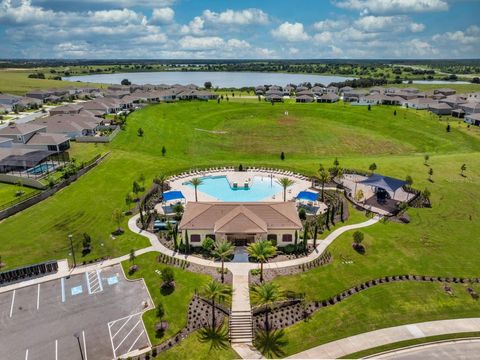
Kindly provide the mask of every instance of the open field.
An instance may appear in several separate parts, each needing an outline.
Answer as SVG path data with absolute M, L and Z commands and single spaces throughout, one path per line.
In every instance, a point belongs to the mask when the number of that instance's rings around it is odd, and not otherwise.
M 117 256 L 148 245 L 147 239 L 128 232 L 113 240 L 109 235 L 116 227 L 110 215 L 115 208 L 126 209 L 124 198 L 142 172 L 146 178 L 145 187 L 150 186 L 153 176 L 163 173 L 169 174 L 197 166 L 232 165 L 262 165 L 294 169 L 312 176 L 321 162 L 328 166 L 336 155 L 343 166 L 366 169 L 370 163 L 375 161 L 379 167 L 379 172 L 404 178 L 409 173 L 420 189 L 426 185 L 427 169 L 423 164 L 423 152 L 429 152 L 437 183 L 429 184 L 435 206 L 433 210 L 421 210 L 412 223 L 425 221 L 421 218 L 441 209 L 448 212 L 437 214 L 429 219 L 434 229 L 450 223 L 444 219 L 456 219 L 451 203 L 466 202 L 459 211 L 466 212 L 478 206 L 472 200 L 476 187 L 458 189 L 458 184 L 479 182 L 473 172 L 480 149 L 478 130 L 453 123 L 451 133 L 445 132 L 445 123 L 437 120 L 424 112 L 415 112 L 397 108 L 397 116 L 393 117 L 393 107 L 376 107 L 369 111 L 365 108 L 339 104 L 326 105 L 314 104 L 282 104 L 273 106 L 265 103 L 241 103 L 191 102 L 151 106 L 130 115 L 126 129 L 110 145 L 75 144 L 73 148 L 74 157 L 87 159 L 100 152 L 111 151 L 104 162 L 73 184 L 47 200 L 2 222 L 0 236 L 0 252 L 8 267 L 54 258 L 65 258 L 68 252 L 67 235 L 72 233 L 80 252 L 82 234 L 86 232 L 92 236 L 92 253 L 82 259 L 87 260 L 102 256 Z M 474 222 L 463 215 L 463 234 L 472 233 Z M 399 234 L 409 233 L 415 224 L 407 229 L 398 225 L 390 224 L 386 226 Z M 463 162 L 468 164 L 469 170 L 465 179 L 458 176 L 458 169 Z M 227 131 L 227 134 L 213 134 L 195 130 L 196 128 Z M 461 196 L 448 203 L 438 201 L 445 196 Z M 144 128 L 144 137 L 138 137 L 136 129 Z M 162 144 L 167 148 L 166 157 L 161 156 Z M 280 161 L 280 151 L 285 151 L 286 161 Z M 22 253 L 16 251 L 21 246 Z
M 156 310 L 154 309 L 147 312 L 143 315 L 143 320 L 152 344 L 159 344 L 174 335 L 185 327 L 187 322 L 188 304 L 193 297 L 196 290 L 200 291 L 203 285 L 207 283 L 211 278 L 206 275 L 194 273 L 174 267 L 171 267 L 174 273 L 175 283 L 175 290 L 170 294 L 161 294 L 162 277 L 154 271 L 156 270 L 161 271 L 168 265 L 156 262 L 157 253 L 148 253 L 138 257 L 134 263 L 138 266 L 138 271 L 127 277 L 133 279 L 144 278 L 145 281 L 153 300 L 156 305 L 160 303 L 164 305 L 165 316 L 163 320 L 168 322 L 168 328 L 163 337 L 156 337 L 155 326 L 160 320 L 156 317 Z M 133 264 L 129 261 L 124 261 L 122 265 L 125 273 L 128 274 L 128 269 Z
M 288 168 L 313 176 L 321 163 L 328 167 L 338 155 L 342 167 L 365 169 L 374 161 L 380 173 L 401 178 L 411 174 L 418 189 L 430 188 L 433 209 L 409 209 L 411 223 L 407 225 L 394 223 L 380 224 L 364 229 L 366 254 L 361 256 L 351 249 L 351 233 L 343 234 L 329 249 L 335 258 L 332 264 L 296 276 L 280 278 L 282 287 L 305 293 L 308 297 L 317 299 L 327 297 L 355 284 L 379 276 L 407 273 L 432 275 L 479 276 L 478 262 L 473 255 L 480 251 L 480 244 L 473 234 L 479 233 L 480 193 L 480 130 L 455 121 L 450 122 L 452 132 L 445 132 L 446 122 L 424 112 L 383 106 L 368 108 L 339 104 L 275 104 L 237 101 L 233 102 L 186 102 L 150 106 L 129 116 L 126 128 L 109 145 L 74 144 L 71 155 L 80 161 L 110 150 L 110 155 L 100 165 L 71 185 L 52 197 L 0 223 L 0 253 L 8 268 L 53 258 L 64 258 L 68 256 L 67 234 L 74 234 L 76 250 L 80 254 L 82 234 L 86 232 L 92 236 L 92 252 L 82 259 L 88 260 L 102 256 L 118 256 L 149 245 L 146 239 L 129 232 L 114 239 L 109 234 L 117 227 L 110 216 L 115 208 L 126 210 L 124 197 L 142 173 L 146 176 L 145 187 L 149 187 L 154 176 L 161 173 L 168 174 L 195 167 L 228 165 L 261 166 Z M 308 323 L 295 325 L 287 330 L 288 344 L 285 351 L 293 353 L 317 344 L 375 328 L 410 322 L 472 315 L 479 310 L 460 285 L 455 286 L 456 297 L 447 297 L 439 284 L 408 283 L 382 286 L 370 289 L 333 307 L 321 310 Z M 144 276 L 153 296 L 160 296 L 154 268 L 154 254 L 138 258 L 140 269 L 136 276 Z M 177 301 L 161 298 L 165 305 L 187 302 L 194 288 L 198 286 L 197 275 L 177 272 L 179 282 L 185 281 L 185 294 L 179 289 Z M 179 329 L 185 321 L 183 312 L 170 312 L 172 329 Z M 424 153 L 430 154 L 429 166 L 434 169 L 433 182 L 428 181 L 428 169 L 423 160 Z M 155 320 L 148 312 L 144 317 L 148 329 Z M 467 164 L 466 177 L 460 176 L 460 165 Z M 342 257 L 352 260 L 354 264 L 342 264 Z M 144 137 L 137 136 L 138 127 L 143 127 Z M 210 133 L 196 129 L 223 131 L 227 133 Z M 166 157 L 161 156 L 161 147 L 166 146 Z M 279 160 L 282 150 L 286 155 L 286 160 Z
M 286 329 L 285 339 L 289 342 L 283 349 L 288 356 L 320 344 L 372 330 L 415 322 L 438 320 L 450 318 L 477 317 L 480 310 L 480 303 L 472 299 L 465 289 L 467 285 L 455 284 L 451 285 L 454 296 L 446 294 L 439 283 L 391 283 L 368 289 L 333 306 L 321 309 L 305 322 L 301 322 Z M 478 285 L 473 287 L 480 292 Z
M 102 86 L 99 84 L 83 83 L 63 81 L 47 79 L 40 79 L 28 78 L 28 75 L 37 72 L 32 69 L 28 70 L 0 70 L 0 92 L 22 95 L 31 90 L 38 89 L 57 88 L 75 86 L 83 87 L 90 86 Z
M 31 188 L 23 186 L 21 188 L 17 185 L 10 184 L 4 183 L 0 183 L 0 209 L 1 209 L 8 204 L 19 201 L 24 198 L 37 191 L 36 189 Z M 16 192 L 20 190 L 24 193 L 22 196 L 16 196 Z

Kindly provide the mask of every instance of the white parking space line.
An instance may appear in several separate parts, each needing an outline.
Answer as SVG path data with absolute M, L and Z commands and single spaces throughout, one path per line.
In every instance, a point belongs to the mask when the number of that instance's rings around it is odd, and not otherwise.
M 87 284 L 88 293 L 91 294 L 91 290 L 89 278 L 89 272 L 85 272 L 85 276 Z
M 84 350 L 84 360 L 88 360 L 87 354 L 86 341 L 85 337 L 85 333 L 86 332 L 82 331 L 83 340 Z
M 116 354 L 113 342 L 113 339 L 111 334 L 111 330 L 110 323 L 106 325 L 108 325 L 109 334 L 112 347 L 113 354 L 113 358 L 116 359 Z
M 25 360 L 28 360 L 29 351 L 30 350 L 26 349 L 25 358 Z
M 14 304 L 16 290 L 13 290 L 12 297 L 11 305 L 10 310 L 9 316 L 10 318 L 12 317 Z
M 115 338 L 115 337 L 125 326 L 130 320 L 131 319 L 133 318 L 133 315 L 129 317 L 120 328 L 112 337 L 112 339 Z
M 100 290 L 101 291 L 103 291 L 103 287 L 100 273 L 101 271 L 101 269 L 97 269 L 97 276 L 99 284 Z
M 40 299 L 40 285 L 41 285 L 39 282 L 37 289 L 37 305 L 36 303 L 37 307 L 36 305 L 37 310 L 39 309 Z
M 128 337 L 133 331 L 141 322 L 142 320 L 140 319 L 131 329 L 118 345 L 115 349 L 115 350 L 119 350 L 118 349 Z
M 129 353 L 135 345 L 139 339 L 145 332 L 143 329 L 142 331 L 132 344 L 131 346 L 126 353 Z
M 55 360 L 58 360 L 58 341 L 56 338 L 55 343 Z
M 61 288 L 62 302 L 65 302 L 65 279 L 63 278 L 61 278 Z

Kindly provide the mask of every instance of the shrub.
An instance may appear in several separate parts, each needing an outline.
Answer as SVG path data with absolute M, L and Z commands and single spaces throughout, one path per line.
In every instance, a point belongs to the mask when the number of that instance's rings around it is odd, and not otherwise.
M 213 239 L 207 237 L 203 240 L 202 244 L 202 248 L 206 253 L 210 253 L 214 247 L 214 243 Z
M 161 286 L 172 286 L 172 285 L 174 281 L 174 274 L 172 269 L 168 267 L 166 267 L 162 270 L 161 275 L 163 281 L 163 285 Z
M 304 208 L 300 208 L 299 213 L 299 218 L 302 220 L 306 220 L 306 212 Z

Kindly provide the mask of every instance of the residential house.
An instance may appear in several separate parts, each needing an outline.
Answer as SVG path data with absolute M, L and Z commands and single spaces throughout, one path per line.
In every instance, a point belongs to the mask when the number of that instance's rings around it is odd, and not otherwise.
M 266 203 L 258 202 L 246 203 L 224 202 L 220 203 L 208 202 L 188 202 L 179 227 L 183 239 L 188 238 L 190 246 L 197 247 L 201 246 L 203 240 L 208 237 L 214 239 L 224 239 L 231 242 L 235 245 L 243 246 L 261 240 L 270 240 L 279 247 L 294 244 L 295 234 L 302 230 L 302 225 L 294 202 L 287 202 Z
M 325 89 L 325 93 L 328 94 L 338 94 L 339 90 L 338 87 L 334 86 L 329 86 Z M 349 87 L 345 87 L 341 89 L 348 88 L 349 88 Z M 350 90 L 353 90 L 353 88 L 350 88 Z
M 465 123 L 476 126 L 480 126 L 480 113 L 472 113 L 474 114 L 465 115 L 465 120 L 464 118 Z
M 103 122 L 99 118 L 82 114 L 61 114 L 47 117 L 34 120 L 32 123 L 42 126 L 46 126 L 46 131 L 49 133 L 66 135 L 70 140 L 74 140 L 76 137 L 83 136 L 94 136 Z
M 8 94 L 0 93 L 0 105 L 4 105 L 4 108 L 8 111 L 12 111 L 12 110 L 17 102 L 20 101 L 21 97 L 20 96 Z
M 303 95 L 296 96 L 296 102 L 299 103 L 309 103 L 314 101 L 314 97 L 306 94 L 301 94 Z
M 49 110 L 49 113 L 52 117 L 53 115 L 66 114 L 78 114 L 84 109 L 82 104 L 68 104 L 67 105 L 56 107 L 52 109 Z
M 337 102 L 339 98 L 340 97 L 336 94 L 332 93 L 328 93 L 324 94 L 319 97 L 317 97 L 317 102 L 322 103 L 330 103 Z
M 437 103 L 436 102 L 429 104 L 428 109 L 428 110 L 437 115 L 450 115 L 452 110 L 452 109 L 448 104 L 444 103 Z
M 434 89 L 434 94 L 441 94 L 445 96 L 454 95 L 456 92 L 456 90 L 449 88 L 441 88 L 439 89 Z

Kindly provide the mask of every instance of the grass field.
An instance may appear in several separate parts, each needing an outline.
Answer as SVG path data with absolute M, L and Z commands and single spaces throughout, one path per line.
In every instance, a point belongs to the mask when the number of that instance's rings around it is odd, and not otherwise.
M 480 187 L 480 130 L 451 120 L 451 132 L 446 131 L 446 122 L 424 112 L 379 106 L 369 111 L 365 108 L 339 104 L 275 104 L 236 101 L 231 103 L 199 102 L 154 105 L 130 114 L 126 128 L 108 145 L 75 144 L 72 152 L 77 159 L 88 158 L 100 152 L 111 151 L 104 162 L 73 184 L 52 197 L 0 223 L 0 253 L 8 268 L 52 258 L 65 258 L 68 253 L 67 234 L 73 234 L 78 251 L 84 231 L 93 236 L 92 252 L 85 260 L 105 255 L 118 256 L 149 245 L 146 239 L 129 232 L 112 240 L 109 233 L 117 227 L 110 216 L 115 208 L 126 209 L 124 198 L 142 172 L 146 178 L 145 187 L 150 186 L 153 177 L 161 173 L 168 174 L 195 167 L 229 165 L 284 167 L 313 176 L 321 162 L 328 168 L 337 156 L 343 167 L 365 169 L 374 161 L 378 167 L 378 173 L 403 178 L 410 174 L 414 180 L 414 187 L 431 189 L 433 209 L 410 209 L 411 224 L 378 224 L 364 230 L 366 255 L 359 255 L 351 249 L 351 234 L 347 233 L 335 241 L 329 249 L 334 256 L 333 264 L 299 275 L 280 279 L 282 287 L 304 292 L 310 299 L 327 297 L 361 281 L 384 275 L 403 273 L 464 276 L 479 276 L 480 267 L 474 255 L 480 250 L 480 244 L 474 234 L 480 233 Z M 464 290 L 456 287 L 457 298 L 447 298 L 439 289 L 439 284 L 409 284 L 383 286 L 371 289 L 333 307 L 319 311 L 309 323 L 296 325 L 287 331 L 289 343 L 286 350 L 290 353 L 336 338 L 379 327 L 407 322 L 478 314 L 478 304 L 470 302 Z M 434 169 L 433 182 L 428 181 L 428 167 L 423 164 L 424 153 L 430 154 L 429 165 Z M 462 163 L 467 165 L 466 178 L 459 175 Z M 353 264 L 341 264 L 342 256 L 352 260 Z M 145 136 L 139 137 L 136 130 L 142 126 Z M 161 147 L 166 146 L 166 157 L 161 156 Z M 279 160 L 282 150 L 286 155 L 286 160 Z
M 305 322 L 301 322 L 286 329 L 286 335 L 287 345 L 283 348 L 288 356 L 320 344 L 380 328 L 402 325 L 406 323 L 438 320 L 450 318 L 477 317 L 480 310 L 480 303 L 472 299 L 465 290 L 466 286 L 457 284 L 452 285 L 455 296 L 450 296 L 443 291 L 441 283 L 391 283 L 369 289 L 333 306 L 319 310 Z M 480 291 L 477 284 L 476 291 Z
M 143 315 L 143 320 L 152 344 L 158 344 L 164 341 L 183 329 L 186 325 L 188 309 L 188 305 L 194 294 L 195 290 L 201 290 L 202 286 L 209 281 L 210 277 L 202 274 L 198 274 L 172 267 L 175 279 L 175 290 L 170 294 L 162 294 L 160 287 L 162 283 L 161 276 L 155 273 L 155 269 L 160 271 L 167 266 L 156 261 L 157 253 L 148 253 L 138 257 L 134 263 L 140 268 L 133 275 L 128 277 L 132 279 L 144 278 L 144 279 L 155 304 L 163 303 L 165 313 L 163 320 L 168 322 L 169 326 L 163 337 L 157 338 L 155 331 L 155 325 L 159 320 L 156 316 L 156 310 L 154 309 L 147 312 Z M 125 273 L 128 274 L 128 269 L 133 264 L 129 261 L 121 263 Z
M 100 86 L 100 84 L 83 83 L 79 83 L 64 81 L 45 79 L 40 79 L 28 78 L 29 74 L 35 73 L 35 70 L 0 70 L 0 92 L 21 95 L 25 95 L 26 92 L 36 89 L 57 88 L 75 86 L 83 87 L 90 86 Z
M 0 234 L 0 252 L 8 267 L 54 258 L 65 258 L 68 251 L 67 235 L 72 233 L 80 252 L 82 233 L 88 232 L 93 240 L 91 253 L 84 260 L 106 255 L 117 256 L 148 245 L 147 239 L 128 232 L 113 240 L 109 235 L 116 227 L 110 215 L 115 208 L 127 209 L 123 198 L 131 190 L 132 184 L 142 173 L 148 178 L 144 186 L 148 187 L 153 176 L 163 173 L 168 174 L 197 166 L 228 165 L 264 165 L 293 169 L 312 175 L 321 161 L 328 166 L 337 155 L 343 166 L 366 169 L 371 162 L 377 162 L 379 172 L 403 178 L 409 173 L 421 189 L 426 185 L 427 169 L 423 164 L 423 152 L 429 152 L 438 182 L 429 185 L 433 193 L 434 210 L 420 210 L 412 222 L 421 224 L 425 215 L 435 229 L 450 223 L 444 219 L 457 219 L 456 213 L 471 212 L 474 217 L 476 204 L 471 199 L 477 192 L 476 187 L 462 185 L 477 183 L 478 179 L 473 170 L 478 162 L 476 153 L 480 150 L 478 130 L 453 123 L 451 133 L 445 132 L 445 123 L 437 120 L 426 113 L 397 109 L 397 116 L 393 117 L 393 107 L 376 107 L 369 111 L 365 108 L 339 104 L 291 104 L 273 105 L 262 103 L 241 103 L 192 102 L 151 106 L 130 115 L 126 131 L 121 132 L 110 145 L 75 144 L 72 149 L 73 157 L 86 159 L 100 152 L 111 151 L 106 160 L 71 186 L 39 204 L 2 222 Z M 394 224 L 388 226 L 396 234 L 410 233 L 413 224 L 406 229 Z M 467 214 L 460 219 L 468 225 L 463 227 L 463 234 L 468 234 L 474 227 Z M 463 162 L 468 164 L 467 178 L 458 177 L 458 170 Z M 195 129 L 227 131 L 227 134 L 215 134 Z M 467 203 L 460 209 L 451 206 L 461 201 Z M 144 137 L 137 137 L 138 127 L 144 128 Z M 161 149 L 164 144 L 167 150 L 166 157 L 161 157 Z M 286 161 L 280 161 L 280 151 L 285 151 Z M 440 213 L 438 218 L 437 209 L 446 209 L 447 213 Z M 445 195 L 448 200 L 439 202 Z M 434 219 L 428 216 L 435 212 Z M 16 251 L 21 246 L 22 253 Z
M 0 210 L 4 207 L 9 204 L 21 201 L 24 198 L 39 190 L 23 186 L 21 188 L 17 185 L 10 184 L 4 183 L 0 183 Z M 16 196 L 16 192 L 20 190 L 24 193 L 22 196 Z

